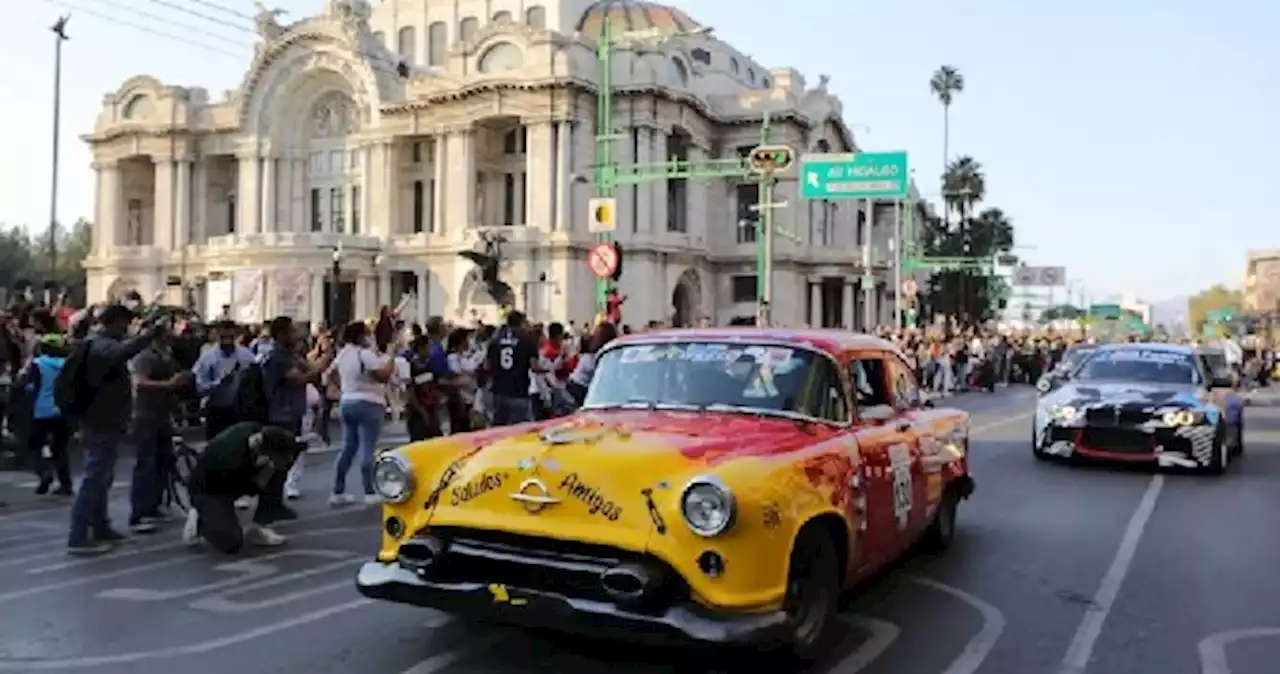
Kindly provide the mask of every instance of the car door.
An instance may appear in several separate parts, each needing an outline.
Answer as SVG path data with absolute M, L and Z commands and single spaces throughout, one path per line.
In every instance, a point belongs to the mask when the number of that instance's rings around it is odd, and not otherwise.
M 890 467 L 894 471 L 893 480 L 896 513 L 900 524 L 911 540 L 922 530 L 941 495 L 941 475 L 927 475 L 921 455 L 926 448 L 933 450 L 938 447 L 933 426 L 936 414 L 921 407 L 918 387 L 909 366 L 894 354 L 886 354 L 886 362 L 895 412 L 895 430 L 901 433 L 897 446 L 890 448 Z M 936 484 L 930 482 L 931 476 Z
M 857 440 L 865 468 L 867 507 L 867 530 L 864 560 L 867 566 L 877 567 L 893 559 L 904 549 L 909 538 L 908 521 L 901 516 L 901 496 L 895 496 L 894 459 L 900 464 L 905 443 L 910 434 L 898 428 L 901 424 L 896 415 L 885 352 L 865 351 L 856 354 L 849 364 L 849 376 L 857 407 Z

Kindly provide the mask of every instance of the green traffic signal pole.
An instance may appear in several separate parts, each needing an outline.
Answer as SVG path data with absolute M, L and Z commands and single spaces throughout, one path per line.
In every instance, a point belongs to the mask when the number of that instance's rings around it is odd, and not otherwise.
M 695 162 L 677 159 L 655 163 L 620 165 L 614 155 L 614 142 L 630 137 L 614 128 L 612 64 L 614 51 L 619 37 L 614 35 L 610 11 L 604 11 L 601 32 L 596 47 L 598 74 L 595 167 L 596 197 L 613 198 L 616 188 L 667 180 L 710 180 L 724 178 L 750 178 L 756 175 L 746 158 L 717 159 Z M 760 214 L 757 224 L 757 267 L 759 271 L 758 300 L 765 304 L 770 294 L 773 219 L 772 209 L 781 206 L 772 202 L 774 180 L 770 174 L 760 177 L 760 197 L 757 210 Z M 598 311 L 606 310 L 606 298 L 612 285 L 612 279 L 597 277 L 596 290 Z M 767 112 L 762 125 L 762 145 L 766 143 L 769 131 L 769 118 Z M 613 241 L 612 232 L 599 232 L 597 242 L 606 243 Z

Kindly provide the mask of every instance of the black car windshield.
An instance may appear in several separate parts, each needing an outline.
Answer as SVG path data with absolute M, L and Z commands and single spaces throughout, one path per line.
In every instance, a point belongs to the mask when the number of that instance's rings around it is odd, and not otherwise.
M 606 407 L 623 405 L 688 406 L 702 408 L 713 404 L 811 415 L 806 400 L 807 383 L 811 367 L 818 356 L 808 350 L 746 343 L 679 342 L 675 343 L 629 345 L 611 349 L 600 358 L 584 406 Z
M 1064 354 L 1061 365 L 1062 369 L 1068 371 L 1074 370 L 1082 364 L 1087 358 L 1090 355 L 1096 351 L 1098 347 L 1090 345 L 1091 346 L 1079 346 L 1071 348 Z
M 1190 385 L 1200 383 L 1195 361 L 1190 355 L 1173 351 L 1149 349 L 1103 349 L 1097 351 L 1082 367 L 1076 378 L 1086 380 L 1118 380 L 1149 383 Z

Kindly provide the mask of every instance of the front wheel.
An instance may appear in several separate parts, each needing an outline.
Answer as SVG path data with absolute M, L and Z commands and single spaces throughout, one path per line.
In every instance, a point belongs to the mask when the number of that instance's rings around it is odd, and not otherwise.
M 784 606 L 791 633 L 790 655 L 803 662 L 812 662 L 825 654 L 827 644 L 833 632 L 831 628 L 836 619 L 840 592 L 838 558 L 832 537 L 819 527 L 810 526 L 801 531 L 790 558 L 787 590 Z
M 1231 452 L 1227 442 L 1227 436 L 1225 425 L 1219 424 L 1215 432 L 1210 460 L 1208 464 L 1204 469 L 1205 472 L 1212 475 L 1220 475 L 1226 472 L 1229 465 Z
M 935 554 L 944 552 L 952 545 L 955 535 L 960 497 L 956 488 L 950 486 L 944 494 L 933 519 L 921 540 L 922 551 Z

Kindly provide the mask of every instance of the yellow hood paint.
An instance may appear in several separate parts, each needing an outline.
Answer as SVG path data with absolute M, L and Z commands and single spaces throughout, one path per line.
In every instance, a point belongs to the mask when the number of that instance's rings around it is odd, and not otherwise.
M 681 454 L 681 436 L 656 430 L 636 433 L 619 426 L 562 422 L 539 429 L 517 432 L 486 443 L 478 434 L 455 436 L 414 444 L 396 450 L 414 466 L 416 489 L 408 503 L 385 505 L 384 517 L 401 517 L 410 533 L 443 526 L 485 529 L 611 546 L 634 552 L 647 552 L 667 562 L 686 580 L 697 600 L 712 607 L 741 610 L 775 608 L 783 599 L 791 543 L 801 524 L 820 513 L 837 511 L 828 492 L 812 485 L 801 468 L 802 461 L 818 452 L 806 449 L 773 456 L 727 457 L 713 464 Z M 733 491 L 737 506 L 735 524 L 722 535 L 708 539 L 693 534 L 684 523 L 680 508 L 681 491 L 691 478 L 705 475 L 716 475 Z M 697 558 L 710 549 L 725 559 L 725 574 L 711 579 L 697 568 Z M 384 533 L 378 559 L 393 561 L 400 542 Z M 539 508 L 515 497 L 520 492 L 535 495 L 544 494 L 559 501 Z M 425 506 L 444 481 L 433 508 Z

